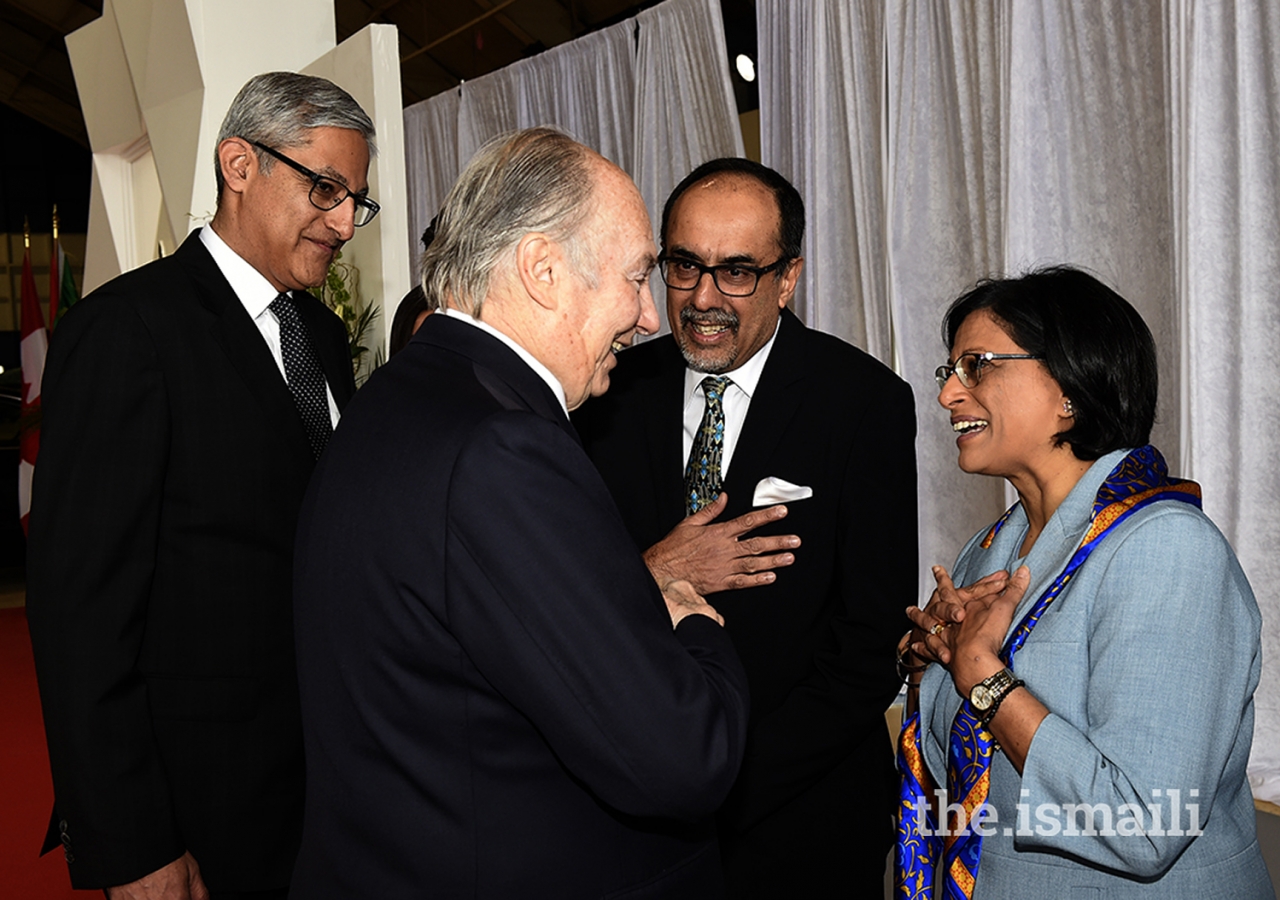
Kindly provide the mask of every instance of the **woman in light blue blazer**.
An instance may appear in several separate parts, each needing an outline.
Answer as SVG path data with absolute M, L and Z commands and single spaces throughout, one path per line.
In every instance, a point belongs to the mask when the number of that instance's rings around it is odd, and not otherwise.
M 1012 279 L 985 281 L 953 303 L 943 325 L 951 361 L 938 369 L 939 402 L 950 414 L 963 471 L 1007 478 L 1020 500 L 1004 517 L 969 540 L 950 574 L 937 566 L 938 587 L 926 608 L 908 611 L 914 627 L 900 644 L 900 665 L 911 689 L 899 754 L 903 779 L 896 897 L 1007 898 L 1273 898 L 1256 839 L 1254 806 L 1246 777 L 1260 667 L 1260 615 L 1251 590 L 1229 544 L 1200 509 L 1198 485 L 1169 477 L 1159 452 L 1147 445 L 1157 402 L 1156 350 L 1149 330 L 1126 300 L 1084 272 L 1059 266 Z

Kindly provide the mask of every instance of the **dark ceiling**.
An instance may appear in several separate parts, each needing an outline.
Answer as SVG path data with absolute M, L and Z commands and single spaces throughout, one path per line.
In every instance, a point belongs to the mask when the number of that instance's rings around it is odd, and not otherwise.
M 528 56 L 629 17 L 657 2 L 628 0 L 362 0 L 335 0 L 336 38 L 340 42 L 372 23 L 395 24 L 399 29 L 404 105 L 409 105 Z M 0 102 L 86 147 L 88 141 L 63 36 L 102 15 L 102 0 L 0 0 Z M 744 41 L 754 45 L 754 0 L 722 0 L 731 55 Z M 752 105 L 738 84 L 740 108 Z
M 0 109 L 0 122 L 7 140 L 0 147 L 0 231 L 19 231 L 27 218 L 36 232 L 49 229 L 52 205 L 57 204 L 66 230 L 87 228 L 90 165 L 87 133 L 63 36 L 102 16 L 102 0 L 0 0 L 0 100 L 8 109 Z M 403 102 L 407 106 L 556 45 L 635 15 L 660 0 L 347 0 L 335 0 L 336 41 L 342 41 L 372 23 L 395 24 L 399 29 Z M 730 59 L 741 51 L 755 57 L 755 0 L 721 0 Z M 756 86 L 732 76 L 740 111 L 757 107 Z
M 6 105 L 87 148 L 88 140 L 64 40 L 65 35 L 100 17 L 102 12 L 102 0 L 0 0 L 0 98 Z

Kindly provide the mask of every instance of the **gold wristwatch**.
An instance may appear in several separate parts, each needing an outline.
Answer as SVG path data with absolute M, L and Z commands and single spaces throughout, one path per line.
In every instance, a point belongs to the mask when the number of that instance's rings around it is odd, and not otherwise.
M 984 727 L 991 720 L 1004 698 L 1014 689 L 1025 685 L 1024 681 L 1017 679 L 1012 671 L 1006 667 L 973 686 L 969 694 L 969 702 L 978 716 L 980 722 Z

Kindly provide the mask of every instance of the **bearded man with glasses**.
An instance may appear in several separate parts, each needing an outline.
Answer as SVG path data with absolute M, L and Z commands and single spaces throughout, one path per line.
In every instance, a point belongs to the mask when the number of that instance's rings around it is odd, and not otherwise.
M 63 847 L 74 888 L 105 888 L 108 898 L 284 898 L 301 838 L 304 774 L 291 599 L 294 532 L 307 481 L 355 387 L 344 327 L 307 289 L 321 283 L 335 254 L 379 209 L 366 195 L 375 128 L 348 93 L 322 78 L 274 72 L 251 79 L 237 95 L 220 130 L 214 160 L 219 203 L 213 221 L 192 233 L 174 254 L 119 277 L 91 293 L 59 324 L 44 373 L 42 451 L 35 474 L 28 568 L 28 609 L 56 795 L 50 844 Z
M 802 270 L 803 202 L 794 187 L 775 171 L 746 159 L 718 159 L 700 166 L 677 186 L 663 209 L 661 266 L 673 339 L 658 338 L 621 353 L 609 393 L 591 400 L 576 414 L 575 423 L 657 580 L 688 579 L 722 615 L 751 681 L 752 709 L 746 756 L 740 776 L 717 821 L 729 897 L 880 896 L 890 842 L 895 777 L 883 712 L 899 690 L 893 658 L 905 606 L 914 602 L 917 558 L 914 404 L 910 387 L 879 362 L 841 340 L 806 328 L 788 308 Z

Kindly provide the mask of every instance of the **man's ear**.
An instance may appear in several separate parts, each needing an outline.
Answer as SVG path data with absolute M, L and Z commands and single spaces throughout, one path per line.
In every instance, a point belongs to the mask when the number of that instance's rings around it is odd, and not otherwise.
M 252 146 L 238 136 L 224 139 L 218 146 L 217 156 L 220 170 L 227 188 L 237 193 L 242 192 L 251 171 L 256 171 L 258 163 L 256 154 Z
M 801 256 L 789 262 L 786 269 L 780 274 L 781 286 L 779 297 L 779 308 L 785 308 L 790 302 L 796 289 L 800 275 L 804 266 L 804 260 Z
M 543 233 L 527 233 L 518 243 L 516 249 L 516 270 L 522 286 L 528 295 L 541 306 L 549 310 L 555 310 L 559 304 L 559 298 L 568 269 L 559 244 Z

